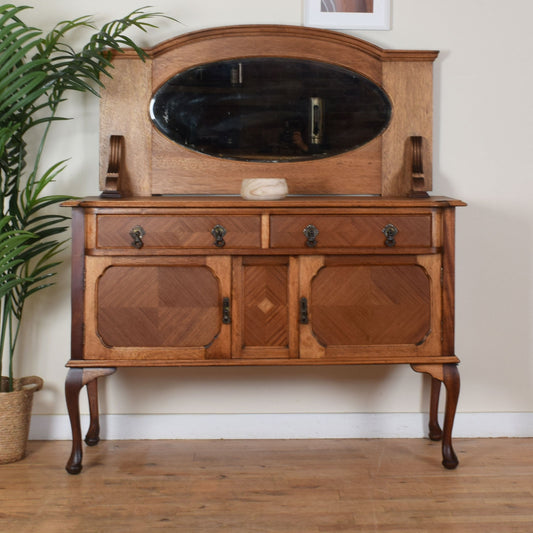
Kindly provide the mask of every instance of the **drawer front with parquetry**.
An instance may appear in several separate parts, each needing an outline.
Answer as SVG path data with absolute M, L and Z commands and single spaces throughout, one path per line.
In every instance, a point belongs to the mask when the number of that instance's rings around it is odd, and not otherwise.
M 428 248 L 434 245 L 432 237 L 432 214 L 414 215 L 381 214 L 371 215 L 310 215 L 275 215 L 271 216 L 270 244 L 271 248 L 298 248 L 302 249 L 311 248 L 372 248 L 378 250 L 384 250 L 414 248 Z
M 233 216 L 223 215 L 129 215 L 98 215 L 97 220 L 97 234 L 96 247 L 101 248 L 188 248 L 204 248 L 208 249 L 227 248 L 233 249 L 246 248 L 261 248 L 261 229 L 260 216 L 250 215 L 237 215 Z

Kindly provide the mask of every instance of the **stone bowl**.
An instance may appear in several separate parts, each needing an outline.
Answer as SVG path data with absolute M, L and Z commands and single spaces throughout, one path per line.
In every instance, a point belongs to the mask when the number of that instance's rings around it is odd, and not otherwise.
M 274 200 L 283 199 L 288 193 L 288 187 L 285 179 L 275 178 L 252 178 L 250 179 L 243 179 L 241 186 L 241 197 L 247 200 Z

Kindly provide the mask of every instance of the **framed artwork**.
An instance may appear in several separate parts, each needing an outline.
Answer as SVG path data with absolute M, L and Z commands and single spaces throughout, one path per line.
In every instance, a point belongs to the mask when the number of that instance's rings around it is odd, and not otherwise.
M 327 28 L 350 29 L 381 30 L 385 30 L 390 29 L 390 0 L 304 0 L 304 23 L 308 26 Z

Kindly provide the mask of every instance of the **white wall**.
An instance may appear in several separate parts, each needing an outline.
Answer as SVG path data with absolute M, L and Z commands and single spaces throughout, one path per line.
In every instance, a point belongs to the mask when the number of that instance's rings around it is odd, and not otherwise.
M 457 236 L 457 318 L 456 351 L 462 360 L 459 413 L 494 413 L 481 418 L 489 435 L 496 420 L 504 420 L 506 413 L 533 413 L 533 309 L 533 258 L 533 164 L 532 151 L 533 107 L 530 88 L 533 84 L 531 25 L 533 5 L 530 1 L 393 0 L 392 31 L 350 32 L 387 48 L 441 49 L 435 67 L 435 99 L 434 192 L 461 198 L 470 204 L 458 211 Z M 184 413 L 416 413 L 427 410 L 427 381 L 407 368 L 328 367 L 306 368 L 125 369 L 102 381 L 102 412 L 111 414 Z M 69 269 L 65 264 L 56 287 L 40 294 L 29 306 L 20 348 L 24 353 L 18 374 L 39 374 L 46 380 L 46 388 L 35 397 L 34 413 L 59 416 L 66 412 L 63 397 L 64 365 L 69 356 Z M 302 24 L 302 0 L 251 1 L 247 0 L 152 0 L 153 8 L 178 18 L 183 24 L 161 21 L 160 28 L 145 35 L 134 34 L 144 46 L 151 46 L 178 33 L 211 26 L 250 23 Z M 97 193 L 98 102 L 85 95 L 72 98 L 62 111 L 76 120 L 56 125 L 48 152 L 49 162 L 70 157 L 68 168 L 55 185 L 56 190 L 82 196 Z M 24 16 L 28 22 L 47 29 L 60 20 L 93 13 L 100 22 L 128 12 L 136 5 L 130 0 L 75 2 L 68 0 L 29 1 L 35 8 Z M 532 424 L 520 431 L 533 435 Z

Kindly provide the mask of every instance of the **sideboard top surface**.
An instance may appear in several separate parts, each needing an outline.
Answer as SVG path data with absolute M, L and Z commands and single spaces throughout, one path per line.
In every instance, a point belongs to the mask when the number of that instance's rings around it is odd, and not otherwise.
M 388 198 L 364 196 L 290 196 L 280 200 L 268 200 L 257 201 L 245 200 L 238 196 L 224 196 L 208 195 L 204 196 L 182 195 L 169 195 L 165 196 L 109 198 L 89 197 L 67 201 L 63 205 L 69 207 L 96 208 L 140 208 L 144 207 L 159 208 L 246 208 L 253 209 L 276 208 L 296 208 L 300 207 L 311 208 L 381 208 L 385 207 L 432 208 L 457 207 L 467 205 L 462 201 L 444 196 L 433 196 L 426 198 L 412 198 L 400 197 Z

